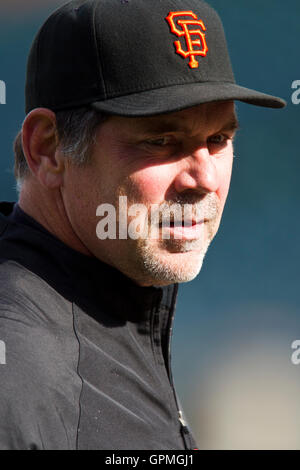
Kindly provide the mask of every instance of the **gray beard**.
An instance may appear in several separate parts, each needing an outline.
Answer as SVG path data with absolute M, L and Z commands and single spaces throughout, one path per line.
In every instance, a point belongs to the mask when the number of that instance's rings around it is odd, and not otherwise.
M 147 243 L 139 248 L 139 255 L 143 265 L 144 276 L 154 281 L 164 283 L 182 283 L 191 281 L 198 275 L 201 270 L 205 256 L 207 252 L 210 243 L 208 242 L 201 249 L 194 253 L 193 257 L 193 261 L 186 259 L 186 261 L 176 262 L 175 257 L 179 257 L 181 253 L 186 253 L 192 250 L 194 246 L 198 248 L 199 241 L 188 241 L 180 244 L 180 250 L 178 246 L 175 253 L 168 252 L 166 256 L 160 251 L 158 254 L 157 250 Z

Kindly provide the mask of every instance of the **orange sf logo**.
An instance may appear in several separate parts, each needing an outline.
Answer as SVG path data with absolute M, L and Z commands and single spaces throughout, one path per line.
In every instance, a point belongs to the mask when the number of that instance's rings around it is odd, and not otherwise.
M 170 12 L 166 19 L 170 26 L 171 32 L 175 34 L 179 37 L 185 36 L 185 38 L 188 49 L 187 51 L 183 51 L 180 41 L 174 41 L 176 52 L 185 58 L 190 58 L 189 64 L 190 68 L 198 68 L 199 64 L 195 58 L 196 55 L 202 56 L 206 56 L 208 49 L 205 37 L 206 28 L 202 20 L 198 19 L 196 14 L 191 11 L 182 11 L 178 12 Z M 175 23 L 176 17 L 188 16 L 193 19 L 182 19 L 177 21 L 177 26 Z M 203 31 L 199 29 L 188 29 L 188 25 L 196 25 L 200 26 Z M 196 35 L 200 38 L 192 40 L 191 35 Z M 198 46 L 202 49 L 194 49 L 193 46 Z M 183 29 L 178 29 L 178 25 Z

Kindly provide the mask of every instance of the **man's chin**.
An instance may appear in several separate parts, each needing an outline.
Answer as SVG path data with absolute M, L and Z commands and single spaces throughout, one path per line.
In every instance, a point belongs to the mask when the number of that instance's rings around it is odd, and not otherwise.
M 144 268 L 148 275 L 152 280 L 154 285 L 165 285 L 175 283 L 180 283 L 189 282 L 196 278 L 200 272 L 202 267 L 204 258 L 207 250 L 192 250 L 188 250 L 156 254 L 148 252 L 143 260 Z

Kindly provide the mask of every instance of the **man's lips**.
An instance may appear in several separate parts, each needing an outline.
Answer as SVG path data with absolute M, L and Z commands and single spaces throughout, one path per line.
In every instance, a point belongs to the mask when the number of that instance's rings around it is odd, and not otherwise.
M 159 223 L 159 228 L 166 227 L 173 227 L 171 228 L 178 227 L 186 227 L 186 228 L 195 226 L 200 225 L 208 221 L 208 219 L 195 220 L 193 219 L 190 219 L 186 220 L 164 220 Z
M 202 219 L 198 221 L 196 220 L 188 220 L 182 221 L 184 220 L 170 221 L 163 221 L 160 225 L 160 229 L 165 233 L 167 233 L 171 236 L 166 238 L 169 238 L 186 241 L 191 240 L 199 240 L 203 235 L 203 228 L 204 224 L 208 219 Z

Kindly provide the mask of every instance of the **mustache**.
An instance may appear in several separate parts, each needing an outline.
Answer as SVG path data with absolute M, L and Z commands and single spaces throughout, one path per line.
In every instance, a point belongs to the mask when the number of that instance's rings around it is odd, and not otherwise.
M 215 193 L 210 193 L 203 197 L 199 201 L 199 196 L 178 196 L 170 201 L 165 201 L 156 207 L 151 209 L 151 219 L 160 225 L 168 224 L 169 223 L 181 225 L 183 221 L 188 224 L 198 223 L 202 221 L 208 221 L 216 218 L 219 213 L 219 200 Z

